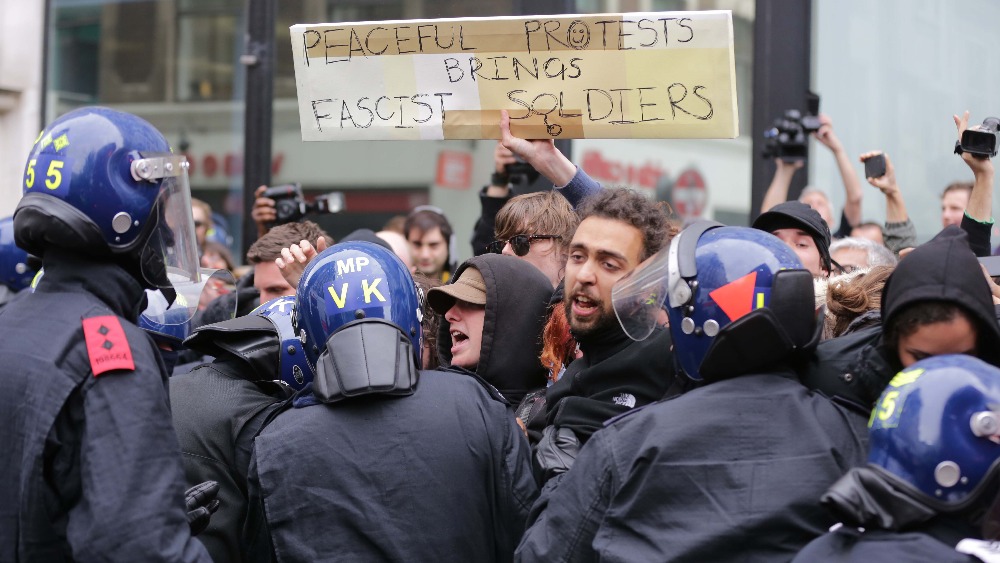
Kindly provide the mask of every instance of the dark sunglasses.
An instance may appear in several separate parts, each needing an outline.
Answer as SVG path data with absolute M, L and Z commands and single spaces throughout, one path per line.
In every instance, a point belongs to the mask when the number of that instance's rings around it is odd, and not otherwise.
M 490 252 L 500 254 L 507 243 L 509 242 L 515 254 L 520 257 L 525 256 L 530 250 L 530 245 L 532 240 L 553 239 L 561 239 L 560 235 L 532 235 L 518 234 L 506 240 L 496 240 L 490 243 L 488 247 Z

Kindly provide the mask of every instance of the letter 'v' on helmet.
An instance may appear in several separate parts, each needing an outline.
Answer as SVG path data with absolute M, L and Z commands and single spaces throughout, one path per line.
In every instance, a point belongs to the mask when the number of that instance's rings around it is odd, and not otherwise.
M 421 305 L 417 289 L 408 270 L 396 255 L 389 250 L 376 244 L 360 241 L 352 241 L 333 245 L 311 261 L 306 268 L 298 284 L 295 324 L 309 360 L 314 367 L 331 336 L 346 325 L 365 319 L 381 319 L 395 326 L 411 343 L 416 363 L 420 366 L 421 342 Z

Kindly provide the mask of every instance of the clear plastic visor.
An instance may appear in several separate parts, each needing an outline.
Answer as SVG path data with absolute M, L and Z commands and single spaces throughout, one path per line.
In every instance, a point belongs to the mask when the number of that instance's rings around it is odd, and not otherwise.
M 153 286 L 166 289 L 175 286 L 177 281 L 185 281 L 195 283 L 200 281 L 200 264 L 192 211 L 190 190 L 186 166 L 177 175 L 162 178 L 159 193 L 155 205 L 157 210 L 154 216 L 157 222 L 143 252 L 142 271 L 144 278 Z M 169 279 L 163 279 L 160 261 L 166 268 Z M 145 259 L 148 255 L 152 260 Z
M 668 280 L 669 246 L 662 249 L 641 264 L 629 274 L 616 282 L 612 290 L 612 304 L 621 327 L 631 339 L 639 341 L 646 339 L 651 334 L 664 307 L 669 287 Z
M 168 277 L 172 282 L 176 297 L 171 305 L 159 290 L 147 292 L 147 307 L 141 315 L 151 321 L 162 326 L 182 325 L 190 321 L 197 312 L 215 298 L 235 290 L 235 279 L 228 270 L 201 268 L 198 274 L 199 281 L 195 282 L 190 281 L 184 272 L 168 272 Z M 236 314 L 237 302 L 233 300 L 229 318 Z

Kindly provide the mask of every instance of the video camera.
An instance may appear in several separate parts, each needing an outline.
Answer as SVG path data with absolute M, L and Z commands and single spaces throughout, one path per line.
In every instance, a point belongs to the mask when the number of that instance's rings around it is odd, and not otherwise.
M 808 135 L 819 130 L 822 125 L 819 116 L 819 96 L 809 92 L 807 100 L 810 112 L 804 116 L 798 109 L 789 109 L 784 112 L 783 116 L 776 119 L 772 127 L 764 132 L 765 143 L 762 153 L 763 158 L 767 159 L 778 158 L 788 162 L 805 161 L 808 156 Z
M 981 125 L 970 127 L 963 131 L 960 142 L 956 142 L 955 153 L 960 154 L 967 152 L 981 158 L 994 158 L 998 153 L 997 137 L 1000 126 L 1000 118 L 987 117 Z
M 344 196 L 342 192 L 331 192 L 317 197 L 311 202 L 305 200 L 300 184 L 295 183 L 268 187 L 260 196 L 275 200 L 276 215 L 275 226 L 296 221 L 308 214 L 337 213 L 344 209 Z
M 527 186 L 535 182 L 539 178 L 540 174 L 533 166 L 525 161 L 520 157 L 516 157 L 516 162 L 504 165 L 504 171 L 507 175 L 511 183 L 516 185 Z

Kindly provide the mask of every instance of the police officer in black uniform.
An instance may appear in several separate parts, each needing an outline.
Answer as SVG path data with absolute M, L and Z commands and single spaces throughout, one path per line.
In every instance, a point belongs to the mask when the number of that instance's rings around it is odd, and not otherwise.
M 815 499 L 851 467 L 863 462 L 863 444 L 843 409 L 801 384 L 791 363 L 817 341 L 812 278 L 791 248 L 774 236 L 754 229 L 698 222 L 681 232 L 670 244 L 612 291 L 615 311 L 627 335 L 649 335 L 661 305 L 667 308 L 676 361 L 681 371 L 697 383 L 697 387 L 678 396 L 623 414 L 595 433 L 554 488 L 547 484 L 531 513 L 533 521 L 517 550 L 521 561 L 787 561 L 811 539 L 825 532 L 834 522 L 815 505 Z
M 821 501 L 842 523 L 810 544 L 794 559 L 794 563 L 891 561 L 896 563 L 997 561 L 1000 556 L 1000 512 L 998 506 L 1000 479 L 1000 369 L 969 355 L 938 355 L 915 363 L 897 374 L 886 387 L 871 416 L 871 449 L 866 466 L 854 468 L 830 488 Z
M 293 393 L 312 380 L 312 370 L 306 361 L 301 342 L 292 325 L 295 296 L 284 296 L 267 302 L 248 315 L 198 328 L 184 343 L 190 349 L 215 358 L 211 363 L 202 364 L 189 373 L 173 376 L 170 380 L 170 395 L 175 427 L 181 447 L 186 480 L 190 487 L 209 480 L 219 483 L 220 506 L 208 526 L 199 536 L 216 563 L 242 561 L 240 539 L 247 508 L 247 473 L 253 440 L 271 414 Z
M 412 278 L 402 262 L 390 251 L 368 242 L 347 242 L 329 248 L 309 263 L 298 284 L 296 325 L 316 374 L 312 384 L 293 399 L 293 407 L 281 413 L 256 437 L 249 475 L 250 509 L 246 535 L 251 560 L 312 561 L 336 559 L 347 561 L 510 561 L 537 488 L 531 475 L 528 443 L 500 394 L 473 374 L 418 370 L 421 350 L 420 303 Z
M 40 134 L 27 159 L 22 198 L 14 214 L 15 239 L 19 247 L 43 259 L 45 273 L 35 292 L 3 308 L 0 319 L 0 452 L 0 561 L 210 561 L 207 551 L 192 535 L 185 512 L 185 491 L 176 436 L 171 424 L 164 367 L 149 336 L 133 324 L 146 305 L 145 289 L 160 289 L 170 301 L 175 295 L 173 282 L 197 282 L 197 258 L 185 158 L 171 154 L 168 143 L 153 126 L 134 116 L 103 108 L 83 108 L 59 118 Z

